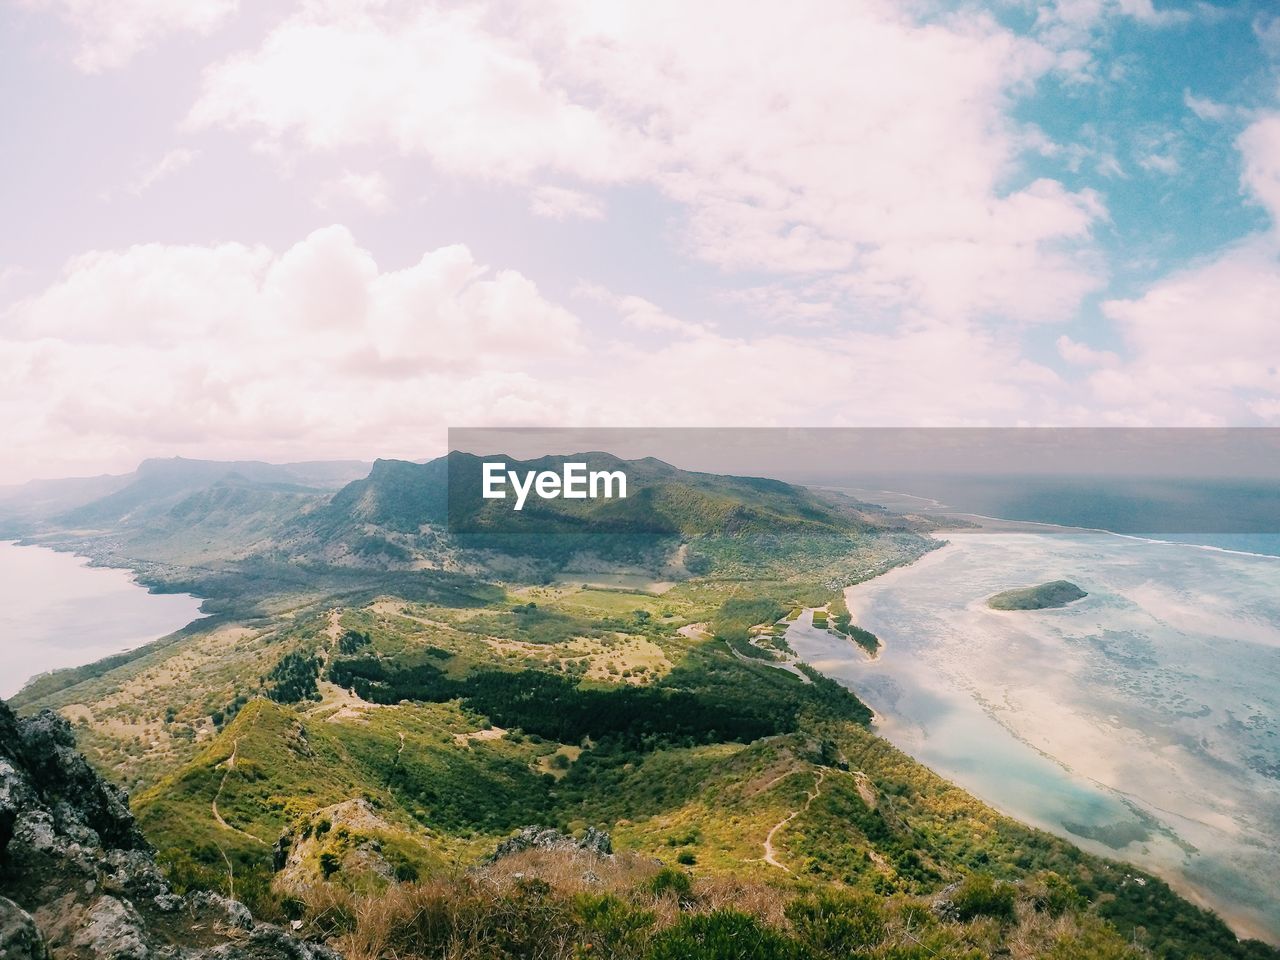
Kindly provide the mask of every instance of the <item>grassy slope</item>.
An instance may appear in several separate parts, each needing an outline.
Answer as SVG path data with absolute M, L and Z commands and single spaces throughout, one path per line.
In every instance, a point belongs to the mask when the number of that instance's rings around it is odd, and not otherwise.
M 271 889 L 271 844 L 315 809 L 364 797 L 388 824 L 377 845 L 419 877 L 443 875 L 476 861 L 519 825 L 546 822 L 573 831 L 597 824 L 613 831 L 617 847 L 646 857 L 690 861 L 694 877 L 731 876 L 777 890 L 783 900 L 832 885 L 887 896 L 927 897 L 975 871 L 1030 884 L 1047 870 L 1069 879 L 1095 906 L 1086 911 L 1169 956 L 1247 957 L 1217 920 L 1179 900 L 1155 877 L 1081 853 L 1069 844 L 1010 821 L 938 778 L 860 725 L 855 708 L 831 710 L 816 696 L 795 727 L 749 743 L 717 741 L 615 745 L 485 731 L 489 720 L 456 701 L 375 706 L 322 683 L 320 700 L 287 706 L 254 697 L 217 733 L 206 719 L 199 744 L 179 739 L 119 765 L 150 785 L 135 795 L 134 806 L 172 875 L 182 883 L 230 889 L 269 912 L 288 908 Z M 670 685 L 712 693 L 729 685 L 760 701 L 817 694 L 785 671 L 732 658 L 723 642 L 685 638 L 676 627 L 705 613 L 712 586 L 705 584 L 661 597 L 573 587 L 529 588 L 490 609 L 439 607 L 385 598 L 331 615 L 321 610 L 267 635 L 245 635 L 220 647 L 204 638 L 169 656 L 190 658 L 161 695 L 151 686 L 158 663 L 108 694 L 111 677 L 95 681 L 105 696 L 84 706 L 108 714 L 112 698 L 134 710 L 167 700 L 175 719 L 151 718 L 157 732 L 181 728 L 232 689 L 219 685 L 257 670 L 292 648 L 330 652 L 336 636 L 352 628 L 370 636 L 369 648 L 392 663 L 414 663 L 426 656 L 457 678 L 492 669 L 574 672 L 583 648 L 572 639 L 513 643 L 475 630 L 475 622 L 531 601 L 576 620 L 583 633 L 601 633 L 603 651 L 625 649 L 627 638 L 642 638 L 660 648 L 674 672 L 586 684 L 601 689 Z M 112 739 L 110 723 L 96 722 L 81 733 L 100 760 L 129 753 L 131 743 Z M 337 871 L 331 882 L 358 890 L 369 878 Z M 777 866 L 763 862 L 764 842 L 775 826 L 798 810 L 771 838 Z M 577 758 L 553 774 L 548 759 L 566 751 Z M 330 852 L 356 840 L 334 835 L 320 848 Z M 216 696 L 191 678 L 216 677 Z M 738 587 L 722 584 L 716 592 L 723 603 Z M 643 626 L 633 615 L 642 608 L 651 612 Z M 225 827 L 212 817 L 215 796 Z
M 856 889 L 879 896 L 930 897 L 972 873 L 1022 882 L 1020 898 L 1052 870 L 1093 906 L 1072 908 L 1076 920 L 1146 944 L 1163 957 L 1275 956 L 1264 948 L 1238 946 L 1220 921 L 1176 897 L 1156 878 L 1106 862 L 1002 817 L 867 732 L 860 703 L 758 660 L 741 661 L 723 640 L 741 646 L 750 627 L 828 600 L 835 585 L 863 578 L 918 554 L 925 545 L 912 531 L 884 527 L 827 529 L 847 507 L 817 507 L 770 486 L 750 511 L 724 510 L 718 529 L 688 539 L 714 575 L 687 581 L 661 595 L 566 586 L 499 589 L 456 574 L 387 572 L 374 557 L 362 568 L 309 567 L 261 557 L 215 572 L 185 569 L 194 584 L 226 591 L 225 615 L 105 667 L 52 677 L 19 697 L 23 710 L 52 705 L 80 721 L 80 739 L 93 761 L 132 790 L 142 823 L 178 882 L 232 889 L 266 912 L 294 910 L 271 885 L 272 846 L 283 830 L 296 835 L 332 804 L 363 797 L 382 820 L 377 845 L 400 867 L 425 878 L 474 862 L 500 838 L 525 822 L 611 829 L 619 847 L 648 858 L 682 859 L 702 884 L 730 875 L 792 897 L 814 889 Z M 289 654 L 318 655 L 326 670 L 344 659 L 366 658 L 391 679 L 392 703 L 377 706 L 321 681 L 315 698 L 282 705 L 262 698 L 274 666 Z M 330 533 L 338 539 L 372 528 L 414 548 L 426 534 L 399 530 L 378 510 L 413 511 L 415 499 L 387 506 L 374 483 L 353 491 Z M 568 684 L 570 711 L 504 699 L 499 681 L 512 674 L 523 684 Z M 765 536 L 730 536 L 723 524 L 792 510 Z M 998 923 L 993 931 L 950 931 L 983 951 L 1016 935 Z M 336 829 L 308 857 L 348 852 L 357 839 Z M 344 866 L 324 886 L 352 890 L 371 881 Z M 704 486 L 686 503 L 680 486 L 671 491 L 681 510 L 704 510 L 711 494 Z M 350 630 L 370 641 L 354 653 L 341 654 L 338 641 Z M 663 722 L 677 706 L 685 722 L 672 727 Z M 525 730 L 491 730 L 510 717 Z M 312 510 L 290 524 L 312 523 Z

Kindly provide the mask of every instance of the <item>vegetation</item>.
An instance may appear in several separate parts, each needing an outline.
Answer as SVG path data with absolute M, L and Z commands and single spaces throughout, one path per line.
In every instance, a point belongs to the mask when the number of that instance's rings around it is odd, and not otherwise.
M 688 474 L 655 462 L 644 467 L 659 485 L 644 525 L 635 500 L 598 510 L 570 502 L 548 517 L 549 535 L 511 542 L 474 503 L 472 534 L 446 533 L 447 465 L 379 461 L 369 476 L 332 495 L 239 482 L 217 490 L 184 486 L 151 500 L 138 490 L 94 510 L 119 528 L 90 551 L 128 550 L 146 582 L 205 595 L 215 616 L 139 651 L 33 683 L 17 700 L 24 711 L 49 706 L 74 717 L 86 754 L 133 794 L 140 822 L 178 888 L 212 888 L 248 901 L 266 919 L 295 920 L 357 960 L 387 957 L 665 957 L 946 958 L 1276 958 L 1270 947 L 1238 942 L 1218 917 L 1183 900 L 1155 876 L 1099 858 L 1000 815 L 899 752 L 869 729 L 870 710 L 843 686 L 789 659 L 776 622 L 829 602 L 826 624 L 874 653 L 879 640 L 854 624 L 837 588 L 916 557 L 932 547 L 909 522 L 774 481 Z M 530 823 L 581 836 L 590 827 L 609 830 L 617 856 L 534 850 L 489 861 L 496 844 Z M 589 541 L 637 582 L 604 590 L 568 563 Z M 278 841 L 293 858 L 278 871 Z M 198 549 L 182 524 L 198 526 Z
M 1061 607 L 1087 596 L 1087 593 L 1076 585 L 1066 580 L 1057 580 L 1035 586 L 1008 590 L 997 594 L 988 599 L 988 605 L 993 609 L 1006 611 L 1017 610 L 1034 610 Z
M 359 895 L 327 885 L 304 893 L 298 911 L 305 933 L 327 937 L 349 957 L 544 958 L 552 960 L 598 956 L 632 960 L 971 960 L 1003 955 L 1086 960 L 1140 960 L 1150 954 L 1089 913 L 1051 916 L 1026 891 L 1017 887 L 1011 919 L 955 919 L 940 902 L 910 897 L 885 898 L 837 891 L 794 892 L 759 882 L 706 877 L 696 879 L 631 858 L 603 862 L 572 854 L 528 854 L 500 861 L 475 874 L 402 885 L 379 895 Z
M 291 651 L 283 656 L 266 676 L 267 695 L 273 700 L 279 703 L 297 703 L 304 700 L 319 700 L 317 681 L 321 665 L 318 656 L 300 651 Z
M 873 656 L 877 654 L 882 643 L 875 634 L 856 625 L 850 625 L 845 633 L 869 655 Z
M 833 599 L 829 602 L 828 607 L 832 628 L 838 633 L 847 633 L 851 622 L 851 615 L 843 591 L 839 591 Z
M 842 591 L 829 604 L 832 628 L 837 632 L 849 637 L 869 655 L 874 657 L 878 652 L 881 645 L 879 638 L 873 633 L 859 626 L 852 624 L 852 618 Z

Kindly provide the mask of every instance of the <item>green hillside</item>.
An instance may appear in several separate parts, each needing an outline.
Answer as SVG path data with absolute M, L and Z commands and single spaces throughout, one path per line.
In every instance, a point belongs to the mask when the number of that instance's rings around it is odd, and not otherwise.
M 625 499 L 593 501 L 537 501 L 513 521 L 510 506 L 479 499 L 479 459 L 457 452 L 423 464 L 379 459 L 365 476 L 334 490 L 324 488 L 351 468 L 343 463 L 276 466 L 249 462 L 147 461 L 123 487 L 62 514 L 30 525 L 29 539 L 139 570 L 142 580 L 155 589 L 191 591 L 218 600 L 213 609 L 245 613 L 270 596 L 336 594 L 380 586 L 388 572 L 433 570 L 538 582 L 567 571 L 642 574 L 661 581 L 710 574 L 764 578 L 802 574 L 816 580 L 844 577 L 878 563 L 889 552 L 898 563 L 933 545 L 920 536 L 933 522 L 898 517 L 847 498 L 763 478 L 727 477 L 684 471 L 656 460 L 623 461 L 599 452 L 508 464 L 512 470 L 557 469 L 564 460 L 584 461 L 593 469 L 624 469 L 633 493 Z
M 114 535 L 156 583 L 205 593 L 217 615 L 146 648 L 36 681 L 12 701 L 24 713 L 51 706 L 74 722 L 81 748 L 101 771 L 130 790 L 141 825 L 179 888 L 211 888 L 244 899 L 263 917 L 293 921 L 356 957 L 837 957 L 1276 958 L 1269 946 L 1238 942 L 1224 924 L 1145 872 L 1084 853 L 1062 840 L 1011 821 L 939 778 L 877 736 L 857 694 L 786 657 L 785 617 L 829 603 L 831 628 L 858 638 L 833 590 L 917 557 L 935 545 L 921 524 L 777 481 L 690 474 L 654 460 L 626 464 L 648 492 L 643 503 L 553 504 L 538 521 L 554 529 L 501 548 L 507 537 L 490 505 L 471 504 L 476 533 L 452 534 L 445 522 L 450 473 L 441 459 L 424 465 L 380 460 L 367 477 L 329 493 L 280 479 L 228 476 L 138 502 Z M 556 830 L 559 838 L 611 836 L 614 855 L 605 857 L 564 842 L 491 860 L 498 846 L 528 824 Z M 732 944 L 754 943 L 748 955 L 720 949 Z

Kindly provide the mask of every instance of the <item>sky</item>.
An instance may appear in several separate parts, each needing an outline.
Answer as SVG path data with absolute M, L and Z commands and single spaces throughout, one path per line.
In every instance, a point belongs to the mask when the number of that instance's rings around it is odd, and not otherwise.
M 1280 426 L 1280 10 L 1270 2 L 840 0 L 790 3 L 551 0 L 533 4 L 369 0 L 0 0 L 0 482 L 129 470 L 146 456 L 308 459 L 436 456 L 451 426 Z

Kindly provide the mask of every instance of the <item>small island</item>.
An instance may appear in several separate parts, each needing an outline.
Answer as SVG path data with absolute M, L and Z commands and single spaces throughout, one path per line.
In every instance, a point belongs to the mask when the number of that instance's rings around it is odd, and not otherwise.
M 1005 611 L 1046 609 L 1062 607 L 1088 595 L 1086 591 L 1066 580 L 1057 580 L 1035 586 L 1004 591 L 989 598 L 988 605 L 992 609 Z
M 838 593 L 834 599 L 828 604 L 829 616 L 824 612 L 821 624 L 816 618 L 819 611 L 815 612 L 815 626 L 826 627 L 835 634 L 847 637 L 863 649 L 868 656 L 874 658 L 878 655 L 881 643 L 878 637 L 871 632 L 853 624 L 843 593 Z

